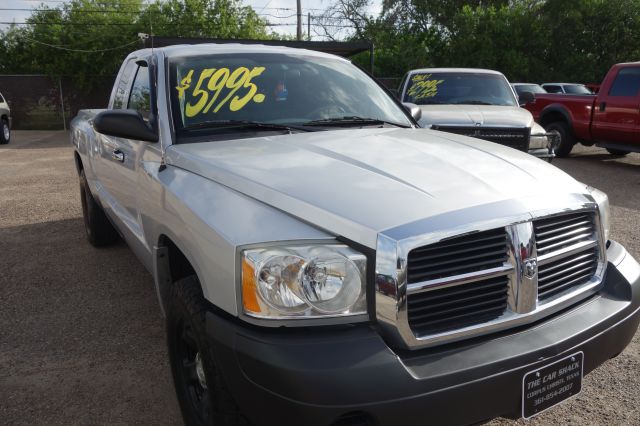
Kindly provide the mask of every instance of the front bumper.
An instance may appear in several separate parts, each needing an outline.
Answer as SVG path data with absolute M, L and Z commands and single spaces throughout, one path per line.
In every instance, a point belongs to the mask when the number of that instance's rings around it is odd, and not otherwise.
M 560 141 L 559 135 L 555 132 L 549 132 L 544 134 L 534 136 L 542 136 L 546 137 L 548 142 L 547 146 L 543 147 L 531 148 L 528 151 L 529 154 L 548 161 L 551 162 L 552 159 L 555 158 L 555 151 L 559 145 Z
M 531 155 L 544 159 L 550 159 L 555 158 L 555 154 L 553 150 L 550 148 L 538 148 L 534 149 L 529 149 L 528 152 Z
M 396 352 L 387 346 L 373 326 L 362 325 L 337 329 L 265 329 L 247 326 L 211 313 L 207 317 L 207 329 L 223 374 L 242 411 L 257 425 L 331 425 L 347 413 L 353 419 L 369 419 L 381 425 L 470 424 L 499 416 L 518 417 L 521 410 L 521 386 L 525 373 L 579 351 L 584 352 L 584 374 L 589 372 L 624 349 L 635 334 L 640 320 L 640 266 L 622 246 L 613 242 L 607 252 L 609 262 L 602 290 L 592 298 L 553 317 L 530 327 L 450 345 L 411 352 Z

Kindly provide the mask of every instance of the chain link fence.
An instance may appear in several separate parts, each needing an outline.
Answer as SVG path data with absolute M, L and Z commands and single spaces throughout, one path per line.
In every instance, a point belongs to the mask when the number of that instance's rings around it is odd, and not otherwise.
M 79 109 L 96 108 L 106 108 L 115 76 L 104 76 L 98 77 L 98 82 L 91 91 L 82 90 L 75 85 L 73 77 L 64 77 L 57 79 L 44 75 L 0 75 L 0 91 L 9 104 L 13 121 L 13 128 L 20 130 L 56 130 L 69 128 L 69 122 L 77 113 Z

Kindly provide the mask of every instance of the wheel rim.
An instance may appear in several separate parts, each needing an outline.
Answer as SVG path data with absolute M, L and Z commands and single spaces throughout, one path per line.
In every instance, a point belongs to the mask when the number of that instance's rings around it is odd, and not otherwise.
M 7 123 L 3 124 L 3 132 L 4 138 L 5 140 L 9 140 L 10 134 L 10 130 L 7 124 L 5 124 Z
M 207 386 L 202 357 L 193 330 L 189 324 L 182 320 L 178 326 L 177 341 L 177 360 L 179 372 L 186 390 L 187 397 L 193 411 L 202 423 L 208 424 L 210 416 L 209 391 Z

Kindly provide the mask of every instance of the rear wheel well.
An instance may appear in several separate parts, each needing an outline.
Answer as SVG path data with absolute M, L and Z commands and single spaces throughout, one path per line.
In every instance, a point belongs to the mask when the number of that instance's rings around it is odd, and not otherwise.
M 1 117 L 0 115 L 0 120 L 7 121 L 8 123 L 9 119 L 8 121 L 8 116 L 6 115 L 2 115 Z

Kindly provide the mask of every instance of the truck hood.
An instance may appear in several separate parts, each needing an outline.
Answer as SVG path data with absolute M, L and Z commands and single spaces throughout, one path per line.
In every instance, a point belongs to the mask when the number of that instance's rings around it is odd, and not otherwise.
M 533 118 L 530 112 L 520 107 L 502 106 L 468 105 L 421 105 L 422 117 L 420 121 L 420 125 L 427 128 L 433 125 L 468 126 L 499 127 L 527 127 L 531 128 L 533 124 Z
M 331 233 L 345 237 L 369 247 L 375 247 L 378 233 L 427 218 L 508 200 L 548 199 L 550 194 L 584 193 L 584 186 L 558 169 L 527 154 L 485 141 L 424 129 L 377 128 L 369 129 L 324 131 L 233 140 L 174 145 L 167 148 L 165 158 L 166 164 L 187 170 L 224 185 Z M 531 211 L 531 203 L 517 204 L 524 214 Z M 206 188 L 194 188 L 193 191 L 206 191 Z

